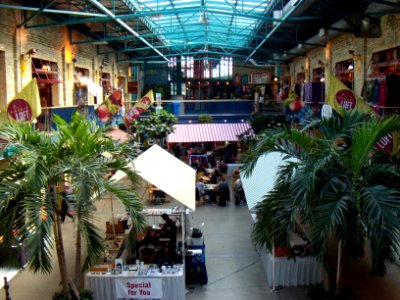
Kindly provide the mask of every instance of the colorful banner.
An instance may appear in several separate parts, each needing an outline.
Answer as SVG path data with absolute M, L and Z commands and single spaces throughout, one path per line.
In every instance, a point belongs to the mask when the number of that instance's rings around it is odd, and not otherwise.
M 122 103 L 122 94 L 121 90 L 115 90 L 111 95 L 106 98 L 102 104 L 97 108 L 95 112 L 96 112 L 98 117 L 102 123 L 106 123 L 110 122 L 114 114 L 115 114 L 121 109 Z
M 17 93 L 13 99 L 9 102 L 6 109 L 9 120 L 22 121 L 31 121 L 37 118 L 41 113 L 41 108 L 39 92 L 38 85 L 36 79 L 37 78 L 33 78 L 21 91 Z
M 337 78 L 331 74 L 328 73 L 328 83 L 329 85 L 327 95 L 325 102 L 331 106 L 337 112 L 341 115 L 343 114 L 343 109 L 346 110 L 356 109 L 362 112 L 369 114 L 376 114 L 376 112 L 366 103 L 351 90 L 346 86 Z M 399 149 L 400 145 L 400 132 L 394 132 L 383 137 L 379 140 L 375 146 L 378 150 L 392 153 L 393 155 L 397 153 Z
M 305 104 L 303 100 L 292 90 L 290 92 L 289 90 L 288 98 L 284 100 L 283 101 L 285 105 L 287 105 L 292 112 L 297 112 L 301 110 L 304 106 Z
M 137 102 L 127 113 L 125 117 L 125 125 L 130 126 L 133 120 L 137 118 L 145 111 L 154 103 L 154 99 L 153 90 L 150 90 L 147 94 L 137 101 Z
M 325 101 L 328 104 L 336 111 L 341 115 L 343 114 L 342 110 L 347 110 L 356 109 L 362 112 L 367 113 L 371 113 L 373 112 L 372 108 L 359 97 L 350 89 L 345 85 L 337 78 L 333 75 L 328 72 L 328 76 L 327 81 L 328 85 L 328 90 L 326 94 L 327 95 Z
M 383 137 L 377 142 L 375 146 L 378 150 L 388 152 L 394 155 L 399 152 L 400 144 L 400 133 L 398 132 L 394 132 L 392 133 L 387 135 Z
M 122 278 L 116 278 L 115 283 L 116 296 L 115 299 L 162 299 L 163 294 L 162 289 L 162 278 L 133 278 L 135 277 L 127 278 Z

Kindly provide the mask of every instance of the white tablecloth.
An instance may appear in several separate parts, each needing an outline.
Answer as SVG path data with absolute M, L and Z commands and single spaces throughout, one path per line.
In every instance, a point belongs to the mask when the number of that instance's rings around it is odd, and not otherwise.
M 93 291 L 94 295 L 94 300 L 117 300 L 116 295 L 115 284 L 115 280 L 122 277 L 127 278 L 131 277 L 140 278 L 137 276 L 127 275 L 126 272 L 120 275 L 111 275 L 107 274 L 103 275 L 95 275 L 90 273 L 86 273 L 85 284 L 85 288 Z M 147 276 L 144 278 L 158 278 L 162 279 L 162 288 L 163 296 L 162 300 L 185 300 L 185 285 L 184 278 L 182 270 L 176 274 L 168 274 L 157 276 Z
M 294 260 L 286 257 L 273 257 L 264 247 L 259 249 L 258 249 L 268 281 L 270 287 L 273 288 L 279 286 L 285 287 L 294 286 L 300 286 L 316 284 L 322 282 L 322 271 L 320 266 L 315 257 L 311 256 L 302 257 L 298 257 Z M 274 275 L 273 272 L 273 261 L 275 264 Z

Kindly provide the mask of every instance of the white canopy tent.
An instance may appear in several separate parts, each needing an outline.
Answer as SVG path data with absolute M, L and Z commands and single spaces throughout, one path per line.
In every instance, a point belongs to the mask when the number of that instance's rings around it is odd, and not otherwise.
M 133 169 L 144 179 L 157 187 L 193 211 L 195 210 L 195 197 L 196 171 L 188 165 L 177 158 L 164 149 L 157 145 L 154 145 L 137 157 L 133 162 Z M 125 172 L 119 171 L 111 178 L 117 181 L 121 179 L 125 176 Z
M 140 176 L 162 190 L 193 211 L 195 210 L 195 197 L 196 175 L 196 171 L 188 165 L 177 158 L 156 144 L 152 146 L 134 160 L 134 169 Z
M 196 203 L 195 197 L 196 177 L 196 171 L 188 165 L 157 145 L 154 145 L 144 152 L 135 159 L 132 167 L 142 178 L 156 186 L 187 207 L 188 209 L 170 210 L 163 210 L 167 213 L 181 213 L 182 240 L 186 235 L 186 225 L 189 224 L 185 219 L 185 215 L 189 213 L 189 209 L 194 211 Z M 119 171 L 113 175 L 112 180 L 120 180 L 126 176 L 125 172 Z M 143 211 L 148 215 L 157 214 L 159 210 L 147 209 Z M 185 251 L 182 251 L 183 259 L 185 263 Z

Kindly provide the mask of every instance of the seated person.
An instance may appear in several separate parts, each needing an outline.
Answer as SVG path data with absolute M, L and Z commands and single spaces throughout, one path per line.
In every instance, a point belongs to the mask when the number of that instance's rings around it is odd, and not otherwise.
M 141 247 L 143 246 L 145 247 L 151 245 L 154 247 L 155 247 L 158 245 L 158 241 L 156 237 L 155 231 L 150 227 L 148 227 L 146 233 L 145 237 L 139 242 L 139 246 Z
M 211 184 L 215 184 L 219 181 L 218 180 L 222 175 L 222 174 L 219 169 L 220 168 L 215 167 L 213 170 L 213 171 L 211 175 L 210 182 Z
M 198 195 L 196 194 L 196 200 L 199 201 L 201 197 L 205 196 L 205 186 L 203 178 L 199 177 L 197 182 L 196 185 L 196 192 Z
M 148 227 L 146 233 L 146 234 L 143 239 L 139 241 L 138 246 L 138 250 L 139 256 L 141 260 L 145 261 L 145 263 L 152 263 L 154 259 L 155 250 L 158 245 L 158 241 L 156 237 L 155 232 L 151 227 Z
M 159 238 L 169 238 L 169 243 L 168 241 L 169 246 L 175 249 L 176 245 L 176 239 L 177 231 L 175 223 L 168 215 L 168 214 L 165 213 L 161 215 L 161 216 L 165 223 L 161 225 L 161 229 L 159 234 L 158 235 Z

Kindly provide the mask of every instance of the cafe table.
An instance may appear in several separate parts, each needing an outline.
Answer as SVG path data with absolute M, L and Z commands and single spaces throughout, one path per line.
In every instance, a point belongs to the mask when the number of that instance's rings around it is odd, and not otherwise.
M 85 288 L 92 291 L 95 300 L 149 299 L 176 300 L 185 300 L 185 285 L 183 267 L 180 266 L 174 270 L 169 268 L 162 272 L 151 270 L 142 272 L 138 271 L 124 271 L 120 274 L 114 275 L 110 272 L 90 272 L 86 273 L 85 284 Z

